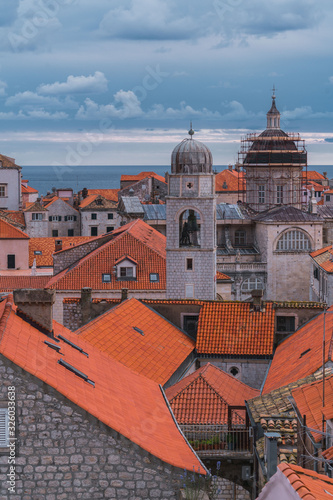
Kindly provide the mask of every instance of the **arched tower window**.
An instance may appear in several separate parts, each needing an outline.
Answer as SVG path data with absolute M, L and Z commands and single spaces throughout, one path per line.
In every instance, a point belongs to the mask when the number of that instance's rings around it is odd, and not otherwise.
M 200 217 L 199 213 L 194 210 L 188 209 L 181 213 L 179 220 L 179 241 L 181 247 L 186 246 L 200 247 Z
M 289 230 L 282 235 L 279 239 L 277 243 L 276 250 L 279 251 L 302 251 L 307 252 L 311 250 L 311 245 L 309 237 L 306 234 L 299 230 Z
M 245 292 L 250 292 L 251 290 L 255 290 L 264 289 L 264 286 L 262 280 L 259 278 L 254 277 L 250 277 L 250 278 L 244 280 L 242 284 L 242 292 L 247 293 Z

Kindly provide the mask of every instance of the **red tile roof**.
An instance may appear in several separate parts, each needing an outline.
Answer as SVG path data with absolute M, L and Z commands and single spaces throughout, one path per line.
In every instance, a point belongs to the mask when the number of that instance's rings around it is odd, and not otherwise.
M 230 281 L 231 279 L 231 277 L 219 271 L 218 270 L 216 274 L 217 280 L 226 280 Z
M 319 266 L 324 270 L 329 273 L 333 272 L 333 251 L 332 245 L 328 246 L 313 252 L 309 254 Z
M 133 298 L 123 302 L 87 324 L 75 332 L 90 343 L 98 347 L 103 352 L 135 371 L 163 385 L 167 382 L 181 364 L 195 348 L 195 342 L 184 333 L 152 309 Z
M 18 224 L 23 227 L 25 227 L 25 219 L 23 211 L 16 211 L 4 210 L 0 213 L 2 214 L 3 213 L 11 224 L 12 221 L 14 224 Z
M 142 221 L 138 219 L 112 232 L 112 239 L 80 260 L 69 268 L 62 271 L 50 280 L 48 287 L 61 290 L 78 290 L 86 286 L 100 290 L 120 289 L 124 288 L 140 290 L 165 290 L 166 286 L 166 237 Z M 116 260 L 127 254 L 138 263 L 136 273 L 136 279 L 123 280 L 117 279 L 113 272 Z M 159 282 L 150 282 L 150 273 L 159 273 Z M 102 282 L 102 274 L 111 274 L 111 282 Z
M 147 378 L 134 372 L 120 363 L 111 359 L 98 349 L 58 323 L 54 321 L 54 333 L 56 337 L 60 334 L 73 343 L 80 346 L 90 357 L 84 355 L 61 340 L 58 344 L 61 349 L 62 356 L 44 343 L 45 340 L 52 341 L 33 326 L 15 314 L 11 303 L 12 297 L 8 296 L 0 305 L 0 353 L 21 368 L 54 388 L 68 399 L 82 408 L 105 424 L 129 439 L 156 457 L 176 467 L 197 470 L 201 464 L 180 433 L 165 402 L 160 386 Z M 86 375 L 95 383 L 95 387 L 57 362 L 62 359 Z
M 322 365 L 323 326 L 324 314 L 322 313 L 304 325 L 293 334 L 280 343 L 277 347 L 265 381 L 263 392 L 265 394 L 316 372 Z M 331 359 L 332 340 L 333 330 L 333 314 L 326 314 L 325 325 L 325 362 Z M 333 312 L 333 307 L 327 310 Z
M 212 302 L 210 303 L 205 303 L 201 309 L 199 317 L 196 348 L 198 353 L 205 354 L 238 355 L 269 356 L 273 354 L 275 312 L 272 303 L 266 303 L 264 312 L 252 312 L 250 303 L 224 302 Z
M 29 288 L 37 289 L 38 288 L 44 288 L 46 284 L 49 280 L 51 276 L 0 276 L 0 292 L 8 292 L 12 291 L 16 289 Z
M 282 463 L 278 465 L 279 470 L 283 473 L 300 498 L 306 500 L 331 500 L 333 493 L 333 479 L 327 476 L 292 464 Z
M 131 181 L 134 183 L 139 181 L 145 178 L 153 177 L 158 180 L 165 183 L 165 178 L 159 175 L 154 172 L 142 172 L 136 175 L 121 175 L 121 182 L 124 181 Z
M 308 188 L 307 189 L 311 190 L 312 186 L 313 187 L 315 191 L 325 191 L 325 194 L 328 192 L 324 190 L 326 190 L 329 188 L 327 186 L 323 186 L 320 184 L 314 181 L 308 181 L 308 183 L 307 184 L 302 186 L 302 189 Z
M 35 189 L 30 186 L 26 186 L 22 184 L 21 186 L 21 190 L 22 194 L 27 193 L 38 193 L 38 190 Z
M 259 390 L 254 389 L 241 382 L 234 377 L 214 366 L 208 363 L 169 388 L 165 391 L 176 419 L 179 424 L 211 424 L 222 425 L 228 423 L 228 406 L 245 406 L 245 400 L 254 398 L 259 395 Z M 238 410 L 235 418 L 238 423 L 244 423 L 245 419 L 245 411 Z
M 217 174 L 215 177 L 215 192 L 233 192 L 244 191 L 246 188 L 246 181 L 243 172 L 238 172 L 234 170 L 230 171 L 229 169 L 225 169 Z
M 316 171 L 312 171 L 308 170 L 306 173 L 306 171 L 302 171 L 302 175 L 303 179 L 308 178 L 306 179 L 317 180 L 323 180 L 325 179 L 324 175 Z
M 0 239 L 29 239 L 29 236 L 25 233 L 19 229 L 15 227 L 8 222 L 1 218 L 0 219 Z
M 29 266 L 31 267 L 35 258 L 37 267 L 53 267 L 53 260 L 52 256 L 55 251 L 55 242 L 62 240 L 62 249 L 70 248 L 86 242 L 94 238 L 91 237 L 85 237 L 79 236 L 77 237 L 49 237 L 31 238 L 29 242 Z M 40 251 L 43 253 L 40 255 L 36 255 L 35 252 Z
M 325 419 L 329 419 L 333 418 L 333 376 L 325 377 L 325 406 L 323 406 L 323 382 L 322 380 L 314 382 L 310 384 L 304 385 L 292 391 L 292 395 L 296 403 L 298 409 L 301 415 L 306 415 L 306 425 L 311 428 L 321 431 L 322 429 L 322 419 L 324 414 Z M 322 437 L 322 434 L 312 433 L 316 442 L 321 441 Z
M 322 451 L 322 456 L 327 460 L 332 460 L 333 458 L 333 446 L 324 451 Z
M 119 193 L 120 189 L 88 189 L 88 195 L 100 195 L 104 197 L 106 199 L 112 201 L 118 202 L 118 191 Z
M 80 201 L 80 208 L 84 208 L 92 203 L 98 196 L 98 194 L 90 194 L 85 198 Z

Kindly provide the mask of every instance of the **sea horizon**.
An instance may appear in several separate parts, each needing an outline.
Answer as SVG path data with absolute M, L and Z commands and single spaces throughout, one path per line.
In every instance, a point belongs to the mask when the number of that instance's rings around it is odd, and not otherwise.
M 59 166 L 51 165 L 27 165 L 22 167 L 22 178 L 28 180 L 30 186 L 38 190 L 39 194 L 44 196 L 54 188 L 71 188 L 76 192 L 83 189 L 85 187 L 89 189 L 100 189 L 104 188 L 113 189 L 120 189 L 120 178 L 122 174 L 129 175 L 135 175 L 144 171 L 152 171 L 159 175 L 164 176 L 166 172 L 170 171 L 170 165 L 89 165 L 69 166 L 63 165 Z M 314 170 L 320 173 L 326 172 L 329 179 L 333 178 L 333 165 L 310 165 L 307 170 Z M 219 172 L 227 167 L 227 165 L 213 165 L 215 171 Z

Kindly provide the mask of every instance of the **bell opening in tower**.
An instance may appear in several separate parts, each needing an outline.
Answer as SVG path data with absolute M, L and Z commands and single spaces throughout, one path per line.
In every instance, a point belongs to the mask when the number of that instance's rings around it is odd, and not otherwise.
M 199 213 L 194 210 L 188 209 L 183 212 L 180 216 L 179 221 L 179 229 L 180 247 L 200 247 L 200 225 L 199 223 L 200 217 Z

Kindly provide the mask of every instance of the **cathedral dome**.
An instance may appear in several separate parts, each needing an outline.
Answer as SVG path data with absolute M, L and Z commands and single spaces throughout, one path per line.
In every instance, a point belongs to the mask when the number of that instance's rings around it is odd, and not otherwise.
M 171 157 L 171 172 L 174 174 L 187 174 L 210 173 L 212 172 L 212 167 L 213 161 L 211 151 L 202 143 L 192 139 L 194 132 L 192 128 L 189 132 L 190 138 L 184 140 L 174 148 Z

